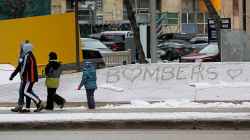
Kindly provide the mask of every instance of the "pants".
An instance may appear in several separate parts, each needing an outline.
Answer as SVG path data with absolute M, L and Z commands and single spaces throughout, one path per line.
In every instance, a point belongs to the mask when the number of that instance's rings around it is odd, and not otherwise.
M 87 96 L 87 100 L 88 108 L 91 109 L 95 109 L 95 104 L 94 95 L 95 89 L 86 89 Z
M 31 102 L 31 100 L 37 105 L 41 103 L 41 101 L 39 97 L 34 93 L 32 89 L 34 84 L 34 83 L 29 82 L 25 81 L 21 81 L 21 83 L 19 91 L 19 95 L 18 104 L 19 106 L 23 106 L 24 104 L 24 97 L 26 97 L 26 108 L 30 108 Z
M 54 102 L 58 105 L 63 105 L 65 103 L 65 99 L 60 96 L 57 94 L 56 95 L 56 90 L 58 89 L 54 88 L 47 88 L 47 94 L 48 92 L 47 97 L 47 102 L 46 109 L 50 109 L 53 110 L 54 106 Z

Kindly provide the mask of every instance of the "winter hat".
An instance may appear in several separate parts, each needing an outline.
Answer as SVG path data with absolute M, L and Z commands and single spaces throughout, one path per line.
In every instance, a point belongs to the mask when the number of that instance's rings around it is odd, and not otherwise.
M 54 52 L 50 52 L 49 55 L 49 60 L 57 60 L 57 54 Z
M 32 44 L 28 43 L 24 43 L 22 46 L 22 51 L 23 55 L 28 54 L 26 53 L 32 52 Z

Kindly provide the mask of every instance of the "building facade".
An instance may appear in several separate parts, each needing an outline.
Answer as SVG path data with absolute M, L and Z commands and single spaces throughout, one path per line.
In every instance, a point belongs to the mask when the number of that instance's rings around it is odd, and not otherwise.
M 202 0 L 174 0 L 176 1 L 170 0 L 157 0 L 157 8 L 159 12 L 163 13 L 164 20 L 163 21 L 163 25 L 164 23 L 163 29 L 166 32 L 199 32 L 203 33 L 206 32 L 206 21 L 207 15 L 201 12 L 199 9 L 204 9 L 204 5 L 201 5 Z M 125 4 L 124 6 L 124 0 L 103 0 L 103 18 L 104 23 L 115 23 L 127 20 Z M 138 23 L 149 23 L 149 9 L 150 7 L 149 0 L 134 0 L 132 4 L 135 10 L 136 16 Z M 217 4 L 219 0 L 213 0 L 213 1 L 216 5 L 217 10 L 221 6 Z M 194 20 L 198 17 L 198 28 L 197 26 L 193 24 L 197 21 Z M 196 13 L 197 17 L 193 14 Z
M 202 0 L 157 0 L 157 9 L 164 15 L 164 19 L 163 23 L 165 32 L 190 32 L 207 33 L 207 20 L 208 16 L 207 12 L 206 7 Z M 124 4 L 124 0 L 94 0 L 94 14 L 95 18 L 94 21 L 95 24 L 118 24 L 128 20 L 126 12 L 126 8 Z M 243 10 L 243 0 L 212 0 L 217 10 L 221 16 L 227 18 L 231 18 L 232 25 L 232 29 L 241 31 L 244 27 Z M 136 16 L 139 23 L 144 23 L 149 21 L 149 9 L 150 7 L 149 0 L 134 0 L 132 4 L 135 10 Z M 51 14 L 63 13 L 67 11 L 72 11 L 72 0 L 52 0 L 51 9 Z M 246 23 L 245 27 L 249 32 L 250 14 L 250 1 L 246 0 Z M 88 0 L 80 0 L 80 10 Z
M 122 21 L 123 21 L 123 0 L 103 0 L 103 8 L 101 12 L 100 13 L 101 16 L 103 16 L 103 23 L 116 23 Z
M 248 0 L 246 0 L 246 17 L 245 15 L 246 19 L 246 30 L 249 34 L 250 32 L 250 1 Z

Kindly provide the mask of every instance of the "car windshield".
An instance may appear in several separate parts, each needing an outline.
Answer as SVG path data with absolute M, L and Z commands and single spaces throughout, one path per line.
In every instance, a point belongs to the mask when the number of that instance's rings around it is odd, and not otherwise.
M 111 49 L 107 48 L 108 47 L 104 45 L 104 44 L 97 40 L 83 40 L 85 41 L 84 44 L 85 42 L 84 46 L 85 44 L 85 49 L 96 49 L 105 50 L 109 50 Z
M 123 42 L 125 38 L 124 35 L 115 35 L 109 34 L 111 35 L 104 35 L 101 37 L 101 41 L 106 41 L 119 42 Z
M 190 41 L 190 43 L 194 44 L 207 43 L 208 43 L 208 38 L 206 37 L 194 37 L 196 38 L 192 38 Z
M 219 52 L 218 45 L 214 44 L 209 44 L 208 46 L 203 49 L 198 53 L 202 54 L 218 54 Z

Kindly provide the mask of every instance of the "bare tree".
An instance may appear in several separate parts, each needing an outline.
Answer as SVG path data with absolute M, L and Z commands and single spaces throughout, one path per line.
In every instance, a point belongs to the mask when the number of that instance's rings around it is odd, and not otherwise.
M 139 52 L 139 62 L 141 63 L 145 63 L 147 62 L 145 58 L 145 53 L 144 53 L 142 45 L 140 39 L 140 35 L 139 28 L 137 24 L 135 16 L 135 12 L 133 11 L 132 2 L 131 0 L 125 0 L 124 3 L 125 1 L 125 6 L 127 10 L 127 12 L 128 18 L 132 27 L 132 29 L 134 33 L 134 42 L 136 50 L 140 51 Z
M 216 9 L 213 4 L 211 0 L 204 0 L 204 2 L 208 10 L 209 16 L 216 21 L 215 22 L 215 23 L 217 35 L 217 40 L 219 47 L 219 51 L 221 54 L 221 41 L 220 43 L 221 37 L 221 20 L 220 16 L 216 10 Z
M 6 5 L 9 9 L 10 7 L 11 16 L 14 18 L 19 18 L 24 17 L 25 7 L 26 9 L 26 4 L 27 0 L 6 0 Z

